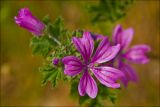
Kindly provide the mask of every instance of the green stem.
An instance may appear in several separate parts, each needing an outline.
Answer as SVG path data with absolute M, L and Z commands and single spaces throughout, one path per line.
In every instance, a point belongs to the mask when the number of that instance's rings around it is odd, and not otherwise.
M 60 41 L 58 40 L 54 37 L 49 34 L 49 38 L 50 38 L 54 41 L 59 45 L 61 45 Z

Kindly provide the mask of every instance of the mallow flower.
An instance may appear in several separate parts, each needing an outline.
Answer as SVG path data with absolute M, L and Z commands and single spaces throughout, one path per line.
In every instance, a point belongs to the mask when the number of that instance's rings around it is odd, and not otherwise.
M 62 61 L 64 64 L 64 73 L 67 75 L 71 76 L 75 76 L 81 73 L 82 73 L 82 78 L 81 76 L 80 81 L 78 86 L 78 90 L 80 95 L 83 96 L 87 93 L 89 97 L 94 98 L 97 96 L 98 89 L 95 81 L 91 75 L 93 74 L 97 79 L 102 84 L 108 87 L 115 88 L 119 88 L 120 86 L 120 85 L 117 81 L 123 74 L 121 71 L 112 67 L 106 66 L 98 66 L 101 64 L 107 62 L 111 60 L 116 56 L 120 49 L 120 45 L 118 44 L 117 44 L 114 46 L 110 46 L 110 44 L 107 37 L 106 39 L 106 37 L 102 39 L 101 40 L 96 50 L 94 48 L 94 41 L 90 33 L 91 32 L 84 32 L 82 38 L 73 37 L 72 40 L 72 41 L 76 48 L 80 53 L 82 57 L 83 60 L 75 56 L 67 56 L 62 59 Z
M 119 69 L 125 74 L 121 79 L 124 85 L 127 86 L 127 85 L 129 81 L 133 81 L 136 82 L 137 80 L 137 75 L 133 68 L 129 65 L 129 61 L 130 62 L 141 64 L 145 64 L 150 61 L 149 60 L 146 55 L 146 53 L 150 51 L 150 47 L 149 46 L 144 44 L 140 45 L 136 45 L 130 48 L 128 48 L 128 47 L 132 40 L 134 34 L 134 30 L 131 28 L 129 28 L 125 30 L 123 30 L 121 25 L 117 25 L 114 30 L 113 33 L 112 40 L 113 38 L 113 43 L 116 44 L 120 44 L 121 48 L 120 47 L 120 51 L 118 55 L 114 60 L 113 62 L 118 61 L 118 66 L 117 64 L 118 69 Z
M 42 35 L 43 31 L 45 27 L 45 26 L 42 22 L 32 15 L 32 14 L 28 8 L 23 8 L 19 10 L 18 14 L 19 15 L 14 17 L 16 24 L 17 24 L 22 27 L 33 33 L 34 35 L 38 36 Z

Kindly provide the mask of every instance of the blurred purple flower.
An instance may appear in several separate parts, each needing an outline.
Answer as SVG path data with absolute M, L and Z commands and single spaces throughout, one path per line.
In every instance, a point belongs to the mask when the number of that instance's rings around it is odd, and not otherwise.
M 127 86 L 128 82 L 131 81 L 137 81 L 137 75 L 136 73 L 130 65 L 123 62 L 123 61 L 127 60 L 128 61 L 137 63 L 141 64 L 145 64 L 145 63 L 149 62 L 149 60 L 145 54 L 150 51 L 150 47 L 147 45 L 136 45 L 132 47 L 129 50 L 128 47 L 131 42 L 133 37 L 134 31 L 132 28 L 129 28 L 125 30 L 122 29 L 121 25 L 117 25 L 114 30 L 113 35 L 113 40 L 114 44 L 120 44 L 121 48 L 119 54 L 116 59 L 113 59 L 118 61 L 118 69 L 119 69 L 124 72 L 125 76 L 121 78 L 122 81 L 125 86 Z
M 35 17 L 34 17 L 28 8 L 23 8 L 19 10 L 18 14 L 19 15 L 14 17 L 16 23 L 20 26 L 26 29 L 31 32 L 35 35 L 39 36 L 40 34 L 41 36 L 45 27 L 45 25 Z
M 53 64 L 56 65 L 58 65 L 59 61 L 59 59 L 58 58 L 54 58 L 53 60 Z
M 107 36 L 99 35 L 91 34 L 91 36 L 94 41 L 99 40 L 103 40 L 101 39 L 107 38 Z
M 91 35 L 90 32 L 84 32 L 82 38 L 78 38 L 74 37 L 73 36 L 72 41 L 77 49 L 80 53 L 83 59 L 83 61 L 81 61 L 78 57 L 74 56 L 67 56 L 62 59 L 63 64 L 64 62 L 65 67 L 64 72 L 66 75 L 73 76 L 77 75 L 82 72 L 84 72 L 83 73 L 78 86 L 79 93 L 82 97 L 83 96 L 87 93 L 91 98 L 95 98 L 97 95 L 98 90 L 97 85 L 95 81 L 90 74 L 89 71 L 90 70 L 99 81 L 104 85 L 108 87 L 115 88 L 119 88 L 120 86 L 120 84 L 116 82 L 123 74 L 122 72 L 117 69 L 107 66 L 97 66 L 95 65 L 107 62 L 111 60 L 116 56 L 119 51 L 120 47 L 119 43 L 115 46 L 110 46 L 109 42 L 107 38 L 103 38 L 100 43 L 97 49 L 96 50 L 94 55 L 92 55 L 94 50 L 94 40 L 93 40 Z

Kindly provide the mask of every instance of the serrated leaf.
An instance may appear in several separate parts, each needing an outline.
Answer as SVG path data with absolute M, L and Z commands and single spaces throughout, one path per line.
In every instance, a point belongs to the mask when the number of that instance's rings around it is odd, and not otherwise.
M 54 40 L 50 39 L 46 36 L 41 36 L 43 37 L 32 37 L 30 44 L 30 45 L 32 49 L 32 53 L 38 55 L 45 57 L 46 57 L 53 47 L 54 42 L 52 41 Z
M 41 72 L 43 76 L 42 85 L 44 85 L 48 82 L 51 82 L 52 87 L 55 87 L 60 79 L 61 81 L 63 77 L 62 71 L 55 67 L 51 64 L 47 64 L 45 65 L 41 67 L 40 67 L 39 71 Z
M 50 22 L 47 27 L 48 30 L 51 35 L 52 36 L 57 37 L 57 38 L 62 35 L 63 35 L 63 34 L 65 31 L 64 27 L 63 20 L 61 17 L 57 17 L 52 25 Z

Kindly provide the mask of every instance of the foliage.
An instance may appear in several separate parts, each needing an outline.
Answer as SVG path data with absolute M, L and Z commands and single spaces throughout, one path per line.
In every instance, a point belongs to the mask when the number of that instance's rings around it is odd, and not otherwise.
M 60 17 L 58 17 L 56 18 L 54 23 L 52 24 L 51 20 L 50 20 L 49 16 L 45 16 L 43 20 L 43 21 L 46 25 L 46 30 L 44 35 L 40 37 L 32 37 L 30 44 L 30 45 L 32 49 L 32 53 L 38 55 L 44 56 L 45 57 L 49 54 L 51 50 L 55 52 L 58 53 L 61 52 L 64 48 L 63 44 L 62 46 L 60 40 L 60 36 L 64 36 L 64 35 L 66 36 L 70 34 L 66 31 L 65 30 L 63 23 L 63 19 Z M 55 47 L 57 47 L 57 45 L 59 45 L 58 49 L 55 51 Z M 65 46 L 68 46 L 69 45 L 69 41 L 67 45 L 66 43 Z M 60 51 L 58 52 L 56 52 L 56 51 Z M 62 54 L 64 54 L 63 52 Z
M 43 76 L 42 85 L 46 85 L 47 82 L 51 82 L 52 87 L 55 87 L 57 85 L 58 81 L 63 79 L 63 74 L 62 70 L 57 67 L 53 66 L 52 62 L 51 64 L 44 64 L 41 68 L 40 66 L 39 70 L 42 74 Z
M 103 22 L 106 21 L 111 21 L 112 23 L 121 18 L 125 16 L 126 14 L 126 8 L 127 8 L 129 4 L 133 3 L 133 0 L 100 0 L 99 5 L 93 5 L 89 6 L 88 10 L 91 14 L 92 12 L 93 17 L 92 19 L 92 23 L 100 22 L 103 21 Z
M 45 35 L 39 38 L 40 37 L 32 37 L 30 44 L 30 45 L 32 49 L 32 53 L 36 55 L 40 55 L 41 56 L 46 57 L 51 50 L 52 50 L 54 43 L 52 40 Z
M 58 38 L 60 38 L 60 36 L 64 36 L 66 32 L 66 30 L 65 30 L 62 17 L 57 17 L 54 22 L 53 24 L 49 22 L 48 22 L 47 27 L 47 31 L 49 32 L 50 36 Z M 47 19 L 45 20 L 44 18 L 44 22 L 46 22 L 50 20 Z

